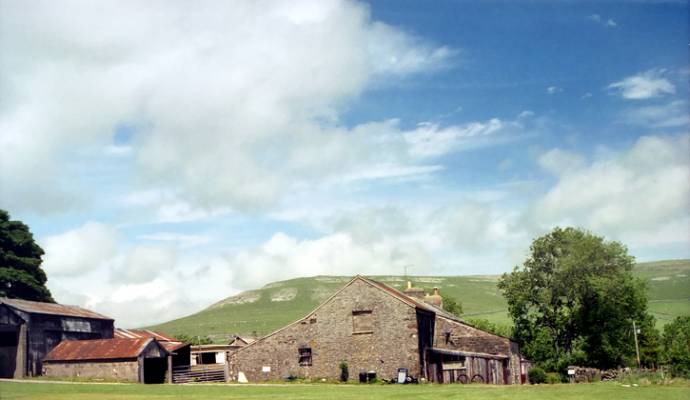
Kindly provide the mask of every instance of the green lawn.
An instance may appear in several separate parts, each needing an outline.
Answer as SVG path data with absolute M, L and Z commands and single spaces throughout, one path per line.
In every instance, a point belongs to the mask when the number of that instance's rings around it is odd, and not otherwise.
M 0 398 L 4 400 L 20 399 L 33 400 L 76 400 L 197 399 L 201 400 L 228 399 L 325 399 L 412 399 L 416 400 L 463 399 L 479 400 L 524 399 L 534 400 L 547 399 L 567 400 L 572 399 L 609 399 L 624 400 L 645 399 L 686 400 L 690 398 L 690 386 L 656 386 L 624 387 L 617 383 L 606 383 L 571 385 L 505 386 L 471 385 L 334 385 L 327 384 L 309 385 L 296 384 L 253 386 L 231 385 L 148 385 L 126 384 L 73 384 L 14 382 L 0 382 Z

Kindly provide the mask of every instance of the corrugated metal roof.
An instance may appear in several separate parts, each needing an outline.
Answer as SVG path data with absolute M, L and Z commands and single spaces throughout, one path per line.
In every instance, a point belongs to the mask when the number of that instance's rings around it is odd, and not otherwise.
M 77 306 L 38 302 L 18 299 L 0 298 L 0 304 L 5 304 L 18 310 L 30 313 L 40 314 L 59 315 L 77 317 L 97 319 L 114 320 L 111 318 Z
M 131 329 L 115 328 L 114 337 L 124 339 L 135 339 L 152 338 L 158 341 L 164 348 L 170 352 L 172 352 L 189 345 L 174 338 L 161 333 L 143 329 Z
M 114 338 L 153 338 L 159 341 L 176 342 L 181 342 L 177 339 L 172 337 L 165 334 L 144 329 L 130 329 L 116 328 L 114 334 Z
M 121 359 L 137 358 L 142 352 L 154 339 L 150 338 L 128 339 L 119 339 L 81 340 L 69 340 L 61 342 L 49 352 L 43 361 L 71 361 L 94 360 Z
M 180 349 L 187 346 L 191 346 L 190 344 L 182 342 L 177 342 L 159 341 L 159 345 L 160 343 L 167 351 L 171 353 Z

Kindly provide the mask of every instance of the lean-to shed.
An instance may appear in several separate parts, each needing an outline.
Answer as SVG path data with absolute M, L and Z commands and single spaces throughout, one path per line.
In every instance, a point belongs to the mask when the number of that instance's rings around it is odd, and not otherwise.
M 53 377 L 77 377 L 146 383 L 162 383 L 171 381 L 172 367 L 172 357 L 162 344 L 153 338 L 115 339 L 71 341 L 63 341 L 46 356 L 43 363 L 43 375 Z

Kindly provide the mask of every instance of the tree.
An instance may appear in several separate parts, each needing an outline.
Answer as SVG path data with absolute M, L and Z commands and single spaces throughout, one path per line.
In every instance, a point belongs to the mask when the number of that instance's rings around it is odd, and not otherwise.
M 631 323 L 634 319 L 642 329 L 641 337 L 653 337 L 653 318 L 646 313 L 647 301 L 644 282 L 632 276 L 634 258 L 628 254 L 625 246 L 615 241 L 607 242 L 602 238 L 585 231 L 573 228 L 556 228 L 551 232 L 534 240 L 530 248 L 531 254 L 521 268 L 515 267 L 512 273 L 503 275 L 498 284 L 508 303 L 509 311 L 514 323 L 514 337 L 522 346 L 526 356 L 554 370 L 563 369 L 569 362 L 606 368 L 630 363 L 635 354 Z
M 458 317 L 462 315 L 463 313 L 462 303 L 456 300 L 455 298 L 442 294 L 441 296 L 444 310 Z
M 664 327 L 663 344 L 664 361 L 668 364 L 672 373 L 677 376 L 683 376 L 690 377 L 690 316 L 679 316 L 672 323 L 668 324 Z
M 510 327 L 503 325 L 494 323 L 486 319 L 476 318 L 468 318 L 464 320 L 474 327 L 497 335 L 507 337 L 511 337 L 512 331 Z
M 43 251 L 34 240 L 33 236 L 26 225 L 20 221 L 11 221 L 7 211 L 0 210 L 0 296 L 5 297 L 47 302 L 54 302 L 51 293 L 45 285 L 47 278 L 41 267 Z
M 212 344 L 213 342 L 209 337 L 205 336 L 192 336 L 185 334 L 178 334 L 174 337 L 181 342 L 193 345 L 201 345 Z

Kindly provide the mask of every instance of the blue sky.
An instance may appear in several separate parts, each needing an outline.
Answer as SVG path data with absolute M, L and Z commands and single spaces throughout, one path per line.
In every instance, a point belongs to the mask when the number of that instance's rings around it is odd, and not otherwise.
M 139 326 L 189 314 L 221 298 L 280 279 L 317 274 L 400 274 L 407 265 L 413 274 L 494 274 L 508 271 L 526 257 L 531 240 L 558 225 L 580 227 L 625 244 L 639 261 L 690 257 L 690 196 L 688 86 L 688 5 L 680 1 L 393 1 L 201 2 L 193 8 L 178 2 L 0 1 L 0 142 L 6 153 L 0 161 L 0 207 L 27 223 L 44 249 L 49 285 L 59 302 L 79 304 L 116 317 L 121 326 Z

